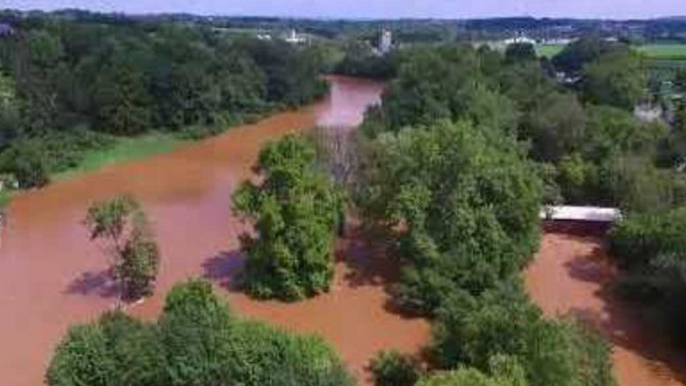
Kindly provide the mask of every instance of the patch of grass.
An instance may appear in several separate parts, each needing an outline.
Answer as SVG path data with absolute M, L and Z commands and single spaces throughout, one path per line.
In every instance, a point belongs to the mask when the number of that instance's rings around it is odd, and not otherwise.
M 646 44 L 648 45 L 637 46 L 636 49 L 650 58 L 661 59 L 668 59 L 681 58 L 686 59 L 686 44 Z
M 8 189 L 3 189 L 0 193 L 0 211 L 2 211 L 6 210 L 13 197 L 15 196 L 16 192 L 16 191 Z
M 541 44 L 536 47 L 537 53 L 539 57 L 544 57 L 550 59 L 560 53 L 566 46 L 562 44 Z
M 189 142 L 169 133 L 152 132 L 148 134 L 135 137 L 116 138 L 114 145 L 105 150 L 95 150 L 86 152 L 85 156 L 78 166 L 63 172 L 58 173 L 51 176 L 52 180 L 58 181 L 75 177 L 84 173 L 95 171 L 107 166 L 123 162 L 141 159 L 150 156 L 170 152 L 176 148 L 181 144 Z

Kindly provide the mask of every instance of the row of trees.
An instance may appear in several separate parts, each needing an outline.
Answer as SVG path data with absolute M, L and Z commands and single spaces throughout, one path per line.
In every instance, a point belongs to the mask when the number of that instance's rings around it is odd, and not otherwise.
M 123 24 L 96 22 L 76 22 L 47 18 L 17 23 L 16 35 L 0 38 L 0 151 L 10 151 L 14 148 L 32 163 L 44 165 L 33 169 L 51 171 L 73 166 L 82 150 L 107 143 L 105 134 L 134 135 L 153 130 L 181 131 L 193 137 L 206 135 L 223 129 L 229 125 L 251 119 L 274 109 L 309 103 L 325 91 L 325 83 L 320 77 L 321 51 L 316 47 L 296 47 L 283 43 L 222 35 L 208 28 L 188 27 L 169 23 Z M 7 156 L 1 166 L 5 171 L 16 173 L 23 186 L 41 185 L 46 179 L 24 175 L 21 164 L 11 162 L 15 157 Z M 31 150 L 37 147 L 48 156 L 36 159 Z M 59 142 L 70 144 L 67 148 L 54 146 L 57 137 Z

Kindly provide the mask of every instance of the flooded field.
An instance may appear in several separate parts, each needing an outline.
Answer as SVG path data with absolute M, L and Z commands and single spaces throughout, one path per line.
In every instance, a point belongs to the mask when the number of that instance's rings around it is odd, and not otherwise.
M 257 124 L 234 128 L 222 135 L 146 160 L 114 166 L 73 180 L 58 182 L 44 189 L 23 194 L 12 203 L 0 253 L 0 375 L 0 385 L 35 386 L 42 384 L 43 374 L 55 346 L 71 324 L 89 321 L 116 303 L 117 292 L 106 273 L 106 257 L 91 243 L 81 222 L 89 203 L 121 193 L 132 193 L 143 203 L 154 223 L 163 258 L 156 295 L 131 312 L 147 318 L 154 318 L 160 310 L 164 294 L 174 283 L 187 278 L 202 276 L 214 281 L 222 294 L 226 294 L 234 309 L 243 315 L 269 321 L 297 331 L 319 333 L 332 343 L 360 380 L 368 378 L 363 369 L 375 352 L 383 348 L 395 348 L 407 352 L 415 352 L 427 339 L 429 327 L 425 320 L 404 318 L 388 306 L 387 286 L 397 275 L 396 267 L 373 248 L 365 247 L 363 238 L 353 230 L 348 238 L 339 242 L 336 284 L 330 293 L 309 301 L 290 305 L 271 302 L 255 302 L 231 290 L 231 278 L 241 263 L 237 237 L 246 228 L 230 214 L 230 194 L 239 182 L 250 175 L 250 169 L 262 145 L 287 133 L 306 130 L 317 124 L 332 126 L 352 126 L 360 123 L 366 106 L 378 101 L 381 91 L 380 84 L 344 78 L 332 78 L 332 89 L 328 98 L 315 106 L 276 115 Z
M 527 288 L 535 301 L 548 316 L 571 314 L 595 327 L 612 343 L 615 372 L 619 386 L 669 386 L 686 385 L 686 357 L 665 332 L 655 325 L 649 313 L 637 306 L 623 302 L 616 297 L 609 288 L 619 275 L 609 263 L 602 241 L 602 231 L 571 224 L 566 226 L 549 226 L 543 238 L 541 249 L 533 263 L 526 273 Z

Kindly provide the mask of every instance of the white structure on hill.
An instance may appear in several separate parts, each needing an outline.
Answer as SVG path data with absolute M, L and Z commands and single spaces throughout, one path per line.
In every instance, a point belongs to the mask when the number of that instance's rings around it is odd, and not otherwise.
M 379 43 L 379 50 L 381 54 L 385 54 L 391 51 L 393 47 L 393 41 L 392 32 L 389 30 L 383 30 L 381 34 L 380 40 Z
M 294 44 L 301 44 L 306 42 L 307 40 L 305 36 L 306 35 L 298 34 L 294 28 L 290 32 L 284 39 L 287 43 Z

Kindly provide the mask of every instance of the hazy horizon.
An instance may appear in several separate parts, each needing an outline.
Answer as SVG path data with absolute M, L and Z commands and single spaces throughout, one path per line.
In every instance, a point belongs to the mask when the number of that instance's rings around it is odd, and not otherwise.
M 647 3 L 643 0 L 622 0 L 600 3 L 596 0 L 579 0 L 571 3 L 567 0 L 525 0 L 513 1 L 491 0 L 471 1 L 449 0 L 395 0 L 390 6 L 388 0 L 350 0 L 345 2 L 326 0 L 266 0 L 259 2 L 252 0 L 232 0 L 228 2 L 220 0 L 189 1 L 173 0 L 140 0 L 135 2 L 119 0 L 5 0 L 1 8 L 50 11 L 68 8 L 73 8 L 103 12 L 119 12 L 131 14 L 186 13 L 201 15 L 291 17 L 357 19 L 437 18 L 435 19 L 455 19 L 530 16 L 534 17 L 612 19 L 646 19 L 686 15 L 686 7 L 683 0 L 657 0 Z

